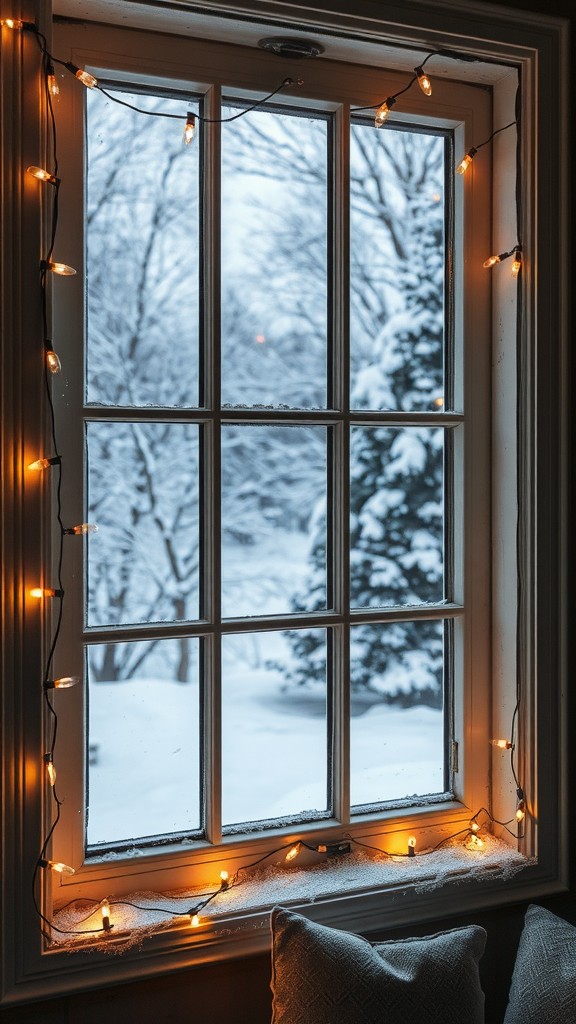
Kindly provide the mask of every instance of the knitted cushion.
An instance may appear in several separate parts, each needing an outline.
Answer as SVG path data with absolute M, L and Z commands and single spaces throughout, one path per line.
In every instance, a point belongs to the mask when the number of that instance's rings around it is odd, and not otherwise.
M 293 912 L 277 908 L 272 913 L 272 956 L 273 1024 L 425 1024 L 484 1024 L 484 997 L 479 983 L 478 963 L 484 951 L 486 932 L 478 926 L 464 927 L 430 936 L 371 944 L 357 935 L 316 924 Z
M 573 1024 L 576 1020 L 576 928 L 542 907 L 531 905 L 527 911 L 516 960 L 504 1024 Z

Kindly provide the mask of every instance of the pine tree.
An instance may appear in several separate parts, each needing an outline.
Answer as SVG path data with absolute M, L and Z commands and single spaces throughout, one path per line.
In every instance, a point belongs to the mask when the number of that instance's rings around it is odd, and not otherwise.
M 358 173 L 352 195 L 357 204 L 370 197 L 370 213 L 376 220 L 372 258 L 375 264 L 387 259 L 394 268 L 395 292 L 376 309 L 372 291 L 379 283 L 365 275 L 366 295 L 355 295 L 359 312 L 352 325 L 361 330 L 361 311 L 370 308 L 370 322 L 384 321 L 372 345 L 372 358 L 364 359 L 353 381 L 352 408 L 362 409 L 420 411 L 437 409 L 442 401 L 444 302 L 443 206 L 438 194 L 442 179 L 441 141 L 409 133 L 362 136 L 362 159 L 372 175 Z M 443 430 L 430 427 L 366 427 L 353 428 L 351 438 L 351 605 L 356 608 L 439 603 L 443 598 Z M 407 704 L 441 705 L 443 648 L 442 627 L 436 622 L 417 621 L 353 627 L 351 647 L 351 688 L 371 688 L 386 700 Z M 289 633 L 294 662 L 283 670 L 288 684 L 324 683 L 325 669 L 317 630 L 294 630 Z M 318 509 L 316 531 L 310 553 L 310 574 L 306 594 L 293 597 L 293 610 L 314 610 L 325 606 L 326 510 Z M 396 168 L 396 178 L 387 192 L 373 178 L 384 158 Z M 380 196 L 380 204 L 372 200 L 375 192 Z

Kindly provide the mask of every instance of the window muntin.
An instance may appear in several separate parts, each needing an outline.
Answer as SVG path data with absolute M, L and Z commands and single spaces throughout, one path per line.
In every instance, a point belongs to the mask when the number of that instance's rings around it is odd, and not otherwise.
M 201 710 L 188 743 L 191 788 L 205 778 L 215 753 L 223 792 L 205 790 L 200 808 L 156 817 L 175 824 L 164 834 L 204 833 L 215 811 L 226 829 L 332 818 L 337 804 L 333 780 L 351 771 L 351 805 L 418 804 L 421 797 L 452 792 L 447 765 L 452 679 L 444 652 L 444 563 L 453 548 L 445 545 L 446 461 L 452 458 L 438 397 L 453 338 L 444 321 L 451 296 L 445 296 L 445 142 L 438 134 L 392 127 L 383 132 L 355 123 L 350 195 L 352 264 L 351 307 L 372 307 L 373 344 L 351 345 L 350 377 L 336 346 L 342 341 L 327 318 L 328 299 L 343 301 L 328 270 L 336 264 L 328 198 L 335 190 L 329 155 L 333 117 L 263 109 L 233 123 L 222 150 L 222 361 L 205 328 L 206 302 L 201 303 L 197 344 L 177 300 L 192 266 L 197 294 L 201 263 L 188 262 L 191 239 L 176 233 L 182 178 L 195 195 L 202 158 L 186 162 L 172 144 L 173 122 L 156 123 L 148 151 L 144 127 L 139 137 L 141 161 L 163 173 L 147 172 L 144 188 L 124 200 L 123 161 L 97 101 L 89 101 L 87 137 L 106 141 L 105 157 L 89 149 L 89 194 L 98 219 L 87 218 L 88 376 L 102 351 L 115 344 L 121 368 L 112 405 L 125 407 L 121 417 L 103 401 L 90 401 L 87 440 L 89 513 L 104 529 L 86 546 L 89 588 L 87 650 L 91 649 L 90 627 L 100 626 L 96 650 L 120 689 L 160 690 L 149 658 L 143 678 L 115 661 L 140 638 L 155 649 L 155 623 L 166 623 L 161 642 L 172 649 L 175 680 L 188 687 L 190 667 L 183 654 L 187 641 L 211 645 L 216 656 L 199 658 Z M 131 323 L 121 327 L 102 265 L 92 255 L 103 251 L 102 227 L 112 231 L 114 219 L 139 289 Z M 394 730 L 420 752 L 384 782 L 384 767 L 377 755 L 388 704 L 408 709 Z M 167 377 L 154 362 L 155 404 L 134 398 L 142 362 L 147 392 L 151 324 L 163 330 Z M 199 382 L 200 393 L 218 395 L 218 369 L 222 366 L 222 402 L 195 416 L 196 385 L 187 393 L 188 354 L 196 349 L 198 367 L 213 367 L 216 377 Z M 351 729 L 351 764 L 331 730 L 348 732 L 350 724 L 336 720 L 335 706 L 350 685 L 351 715 L 363 715 L 362 728 Z M 119 830 L 105 823 L 89 828 L 89 845 L 138 843 L 159 832 L 152 822 L 133 835 L 93 840 Z M 204 742 L 211 690 L 222 700 L 221 739 L 214 749 Z M 379 283 L 357 264 L 361 249 L 397 266 Z M 284 631 L 260 628 L 234 636 L 232 622 L 247 616 L 254 626 L 273 615 L 286 619 Z M 96 714 L 103 671 L 91 652 L 90 716 Z M 101 821 L 107 789 L 90 781 L 102 771 L 88 763 L 88 802 L 96 798 Z M 295 768 L 297 751 L 309 717 L 315 753 Z M 328 376 L 345 403 L 322 414 L 316 403 L 326 404 Z M 169 774 L 149 779 L 151 804 L 162 802 Z M 384 161 L 387 171 L 387 191 L 370 210 Z M 132 93 L 130 99 L 153 110 L 163 98 Z M 89 725 L 94 763 L 100 757 L 97 720 Z M 369 426 L 345 410 L 356 407 L 374 409 Z M 425 603 L 427 621 L 413 621 L 405 608 Z M 162 421 L 162 408 L 180 407 L 179 422 Z M 166 317 L 154 319 L 160 281 Z M 137 739 L 136 758 L 145 762 L 146 742 Z M 373 619 L 377 608 L 387 608 L 387 621 Z M 192 203 L 192 244 L 199 217 Z M 102 631 L 114 626 L 109 644 L 102 644 Z M 258 359 L 272 350 L 275 357 L 259 368 Z M 200 635 L 192 624 L 200 615 L 205 625 Z M 265 423 L 250 412 L 268 409 Z M 341 627 L 325 630 L 335 613 Z M 205 529 L 216 508 L 215 529 Z

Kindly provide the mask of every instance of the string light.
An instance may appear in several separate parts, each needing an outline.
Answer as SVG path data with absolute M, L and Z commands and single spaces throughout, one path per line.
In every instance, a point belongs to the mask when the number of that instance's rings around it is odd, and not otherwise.
M 480 831 L 480 826 L 476 820 L 472 819 L 469 824 L 469 827 L 471 831 L 475 833 Z
M 110 907 L 109 903 L 106 898 L 101 905 L 102 925 L 105 932 L 109 932 L 113 927 L 110 920 Z
M 44 684 L 45 689 L 66 689 L 74 686 L 81 681 L 79 676 L 65 676 L 55 679 L 50 679 L 45 681 Z
M 190 923 L 192 928 L 196 928 L 200 926 L 200 917 L 198 913 L 192 913 L 190 916 Z
M 376 112 L 374 123 L 376 128 L 380 128 L 384 124 L 388 117 L 392 108 L 396 102 L 396 98 L 393 96 L 389 96 L 380 106 Z
M 39 867 L 48 868 L 61 875 L 66 876 L 71 876 L 76 873 L 74 868 L 62 862 L 57 862 L 40 858 L 39 863 Z
M 473 850 L 480 850 L 484 848 L 485 844 L 483 840 L 475 833 L 474 833 L 469 836 L 469 841 L 465 844 L 468 849 Z
M 24 27 L 24 22 L 19 19 L 7 18 L 0 21 L 1 25 L 12 30 L 22 30 Z
M 512 272 L 513 276 L 517 276 L 521 265 L 521 248 L 519 245 L 515 245 L 511 250 L 496 255 L 492 255 L 484 261 L 483 266 L 484 268 L 489 269 L 513 256 L 514 256 L 514 262 L 512 266 Z
M 286 862 L 289 862 L 296 858 L 300 852 L 301 844 L 299 841 L 298 843 L 292 846 L 288 851 L 285 858 Z
M 44 753 L 44 762 L 46 766 L 48 778 L 51 786 L 54 787 L 56 780 L 56 771 L 55 767 L 53 763 L 53 756 L 52 752 Z
M 408 857 L 416 857 L 416 845 L 417 841 L 415 836 L 410 836 L 408 839 Z
M 509 750 L 513 748 L 513 745 L 510 740 L 506 739 L 493 739 L 489 742 L 495 747 L 505 750 Z
M 229 889 L 229 872 L 223 869 L 220 873 L 220 886 L 222 890 Z
M 97 87 L 98 83 L 97 79 L 87 71 L 79 68 L 70 62 L 63 62 L 64 66 L 80 81 L 88 88 L 93 88 Z
M 196 117 L 194 113 L 189 111 L 188 113 L 184 130 L 184 140 L 186 145 L 190 144 L 194 138 L 196 129 Z
M 456 172 L 462 175 L 466 172 L 478 150 L 474 147 L 471 148 L 462 159 L 456 168 Z
M 61 465 L 61 456 L 56 456 L 48 458 L 41 458 L 29 464 L 27 468 L 34 471 L 42 471 L 54 465 Z
M 48 270 L 57 275 L 64 276 L 72 276 L 76 275 L 76 270 L 70 266 L 62 263 L 49 260 L 41 261 L 41 270 Z
M 512 264 L 511 272 L 513 277 L 517 277 L 520 271 L 522 265 L 521 256 L 521 252 L 520 248 L 517 248 L 514 254 L 514 260 Z
M 428 97 L 432 95 L 432 85 L 430 79 L 423 69 L 422 65 L 415 69 L 415 74 L 419 85 L 423 93 Z
M 61 363 L 57 354 L 53 348 L 50 340 L 46 339 L 44 344 L 45 346 L 45 350 L 46 364 L 49 370 L 53 374 L 61 373 Z
M 40 167 L 32 165 L 26 168 L 28 174 L 41 181 L 55 185 L 59 184 L 59 179 L 54 175 Z
M 30 589 L 30 596 L 40 599 L 46 597 L 55 597 L 62 598 L 64 594 L 63 590 L 58 588 L 42 588 L 39 587 Z
M 51 95 L 55 97 L 59 94 L 59 86 L 55 74 L 54 65 L 48 61 L 46 74 L 47 78 L 47 86 L 49 91 Z
M 65 535 L 69 535 L 82 536 L 98 532 L 98 525 L 87 523 L 82 523 L 62 530 Z

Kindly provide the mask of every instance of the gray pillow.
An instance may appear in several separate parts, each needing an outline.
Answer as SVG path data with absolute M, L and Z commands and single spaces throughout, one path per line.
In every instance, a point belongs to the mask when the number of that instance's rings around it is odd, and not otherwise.
M 478 963 L 484 951 L 486 932 L 479 926 L 465 927 L 424 937 L 388 941 L 372 945 L 357 935 L 316 924 L 293 912 L 277 908 L 272 913 L 272 960 L 273 1024 L 424 1024 L 484 1024 L 484 997 L 479 982 Z
M 573 1024 L 576 1020 L 576 928 L 542 907 L 531 905 L 527 910 L 513 974 L 508 1007 L 503 1024 Z

